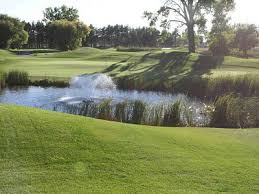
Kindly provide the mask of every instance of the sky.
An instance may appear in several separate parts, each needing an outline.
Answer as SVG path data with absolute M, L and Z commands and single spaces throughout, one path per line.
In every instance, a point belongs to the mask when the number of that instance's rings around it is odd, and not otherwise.
M 95 26 L 100 27 L 108 25 L 121 24 L 128 25 L 134 27 L 147 26 L 148 22 L 142 17 L 145 10 L 152 11 L 156 11 L 162 4 L 166 0 L 0 0 L 0 14 L 7 14 L 11 16 L 20 18 L 22 20 L 28 21 L 30 22 L 40 20 L 43 18 L 43 10 L 47 7 L 60 6 L 64 4 L 68 6 L 72 6 L 79 10 L 80 19 L 87 24 L 92 24 Z M 232 23 L 251 23 L 259 25 L 259 0 L 236 0 L 236 7 L 235 12 L 231 13 L 232 19 Z

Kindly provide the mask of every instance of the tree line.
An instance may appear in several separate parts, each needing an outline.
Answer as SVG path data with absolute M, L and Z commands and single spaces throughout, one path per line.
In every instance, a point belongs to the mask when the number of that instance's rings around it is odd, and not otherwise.
M 105 48 L 122 46 L 123 47 L 168 47 L 187 46 L 190 52 L 195 52 L 197 47 L 201 45 L 208 46 L 213 55 L 227 55 L 237 51 L 243 53 L 243 56 L 248 57 L 247 51 L 258 44 L 258 31 L 257 26 L 248 24 L 229 25 L 230 18 L 228 13 L 235 8 L 235 0 L 167 0 L 158 11 L 153 13 L 145 11 L 144 15 L 150 22 L 150 27 L 130 28 L 132 27 L 121 25 L 111 25 L 101 28 L 97 28 L 91 25 L 89 27 L 79 20 L 78 10 L 71 7 L 64 6 L 45 9 L 43 20 L 36 23 L 30 23 L 22 22 L 16 18 L 12 18 L 6 15 L 0 15 L 0 48 L 54 48 L 62 50 L 72 50 L 81 46 L 85 46 Z M 172 23 L 177 24 L 185 29 L 181 33 L 176 29 L 172 31 L 169 30 Z M 212 15 L 212 27 L 209 32 L 206 27 L 207 21 L 207 15 Z M 159 23 L 163 30 L 159 31 L 155 25 Z
M 90 24 L 90 32 L 88 36 L 82 41 L 82 45 L 84 46 L 100 48 L 119 47 L 117 46 L 128 47 L 175 47 L 184 44 L 184 35 L 180 34 L 176 28 L 174 31 L 170 32 L 166 30 L 160 31 L 154 28 L 149 27 L 133 28 L 123 25 L 109 25 L 105 27 L 101 28 L 97 28 Z M 39 49 L 43 48 L 47 48 L 51 47 L 48 35 L 49 30 L 49 26 L 42 22 L 38 21 L 37 23 L 25 23 L 25 30 L 28 32 L 29 36 L 27 44 L 22 47 L 27 48 L 35 48 Z
M 92 25 L 90 26 L 91 30 L 90 34 L 85 44 L 85 46 L 97 47 L 101 47 L 105 48 L 110 47 L 116 47 L 120 46 L 125 47 L 170 47 L 179 45 L 179 41 L 180 35 L 176 29 L 172 32 L 166 31 L 167 30 L 160 31 L 155 28 L 149 27 L 136 28 L 132 28 L 128 26 L 120 25 L 109 25 L 105 27 L 101 28 L 96 28 Z
M 160 31 L 153 27 L 144 27 L 134 28 L 123 25 L 111 25 L 101 28 L 97 28 L 92 25 L 88 26 L 79 21 L 79 17 L 78 10 L 64 5 L 65 6 L 50 8 L 45 8 L 43 20 L 35 23 L 25 22 L 15 18 L 12 18 L 6 15 L 1 15 L 0 24 L 0 34 L 10 35 L 10 37 L 0 36 L 3 38 L 0 48 L 22 48 L 35 49 L 54 48 L 62 50 L 71 50 L 81 46 L 100 47 L 98 48 L 116 47 L 120 46 L 125 47 L 174 47 L 186 44 L 187 39 L 185 34 L 180 34 L 178 30 L 176 29 L 171 32 L 165 29 Z M 6 23 L 6 18 L 11 21 L 6 27 L 1 27 L 1 23 Z M 24 37 L 18 39 L 17 37 L 18 31 L 23 32 Z M 11 32 L 14 25 L 20 28 Z M 16 25 L 15 22 L 20 24 Z M 14 39 L 16 39 L 15 44 Z
M 90 28 L 79 20 L 78 9 L 70 8 L 64 5 L 60 7 L 50 8 L 46 8 L 44 12 L 44 19 L 36 23 L 29 23 L 23 22 L 18 19 L 10 17 L 6 15 L 0 14 L 0 48 L 6 49 L 11 48 L 53 48 L 61 50 L 72 50 L 77 48 L 81 46 L 88 36 L 90 32 Z

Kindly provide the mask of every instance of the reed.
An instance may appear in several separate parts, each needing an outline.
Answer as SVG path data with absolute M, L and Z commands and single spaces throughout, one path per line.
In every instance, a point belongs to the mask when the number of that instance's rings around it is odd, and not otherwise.
M 244 97 L 238 96 L 235 94 L 230 94 L 225 96 L 219 97 L 215 103 L 215 110 L 212 115 L 211 124 L 212 127 L 231 128 L 252 128 L 259 127 L 259 99 L 256 97 Z
M 29 75 L 28 73 L 23 71 L 14 70 L 9 72 L 8 72 L 5 77 L 5 80 L 9 87 L 10 86 L 25 86 L 29 85 Z
M 98 114 L 97 118 L 107 120 L 113 120 L 112 111 L 112 107 L 111 105 L 112 99 L 106 99 L 108 100 L 104 100 L 97 106 L 98 108 Z
M 6 84 L 5 79 L 5 74 L 2 72 L 0 72 L 0 91 L 4 88 Z
M 169 106 L 166 110 L 164 114 L 164 118 L 163 125 L 166 126 L 180 126 L 181 124 L 181 102 L 179 101 L 176 102 L 170 105 Z
M 147 105 L 143 102 L 138 100 L 136 100 L 133 104 L 132 110 L 133 108 L 132 115 L 132 123 L 137 124 L 141 124 L 143 119 L 146 108 Z
M 64 88 L 69 86 L 69 82 L 68 81 L 58 80 L 54 80 L 44 79 L 42 80 L 38 80 L 30 81 L 30 85 L 36 86 L 47 87 L 57 87 Z

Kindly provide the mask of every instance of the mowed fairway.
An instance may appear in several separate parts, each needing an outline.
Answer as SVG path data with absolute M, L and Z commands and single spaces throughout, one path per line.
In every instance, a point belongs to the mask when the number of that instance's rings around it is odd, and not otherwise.
M 0 105 L 0 193 L 140 193 L 215 193 L 219 192 L 236 193 L 259 193 L 259 129 L 254 129 L 245 130 L 241 129 L 175 128 L 165 128 L 131 125 L 110 122 L 28 108 L 5 105 Z
M 99 72 L 103 70 L 108 67 L 108 66 L 126 59 L 132 56 L 137 56 L 143 53 L 123 53 L 117 52 L 112 49 L 103 50 L 87 48 L 83 48 L 75 51 L 66 52 L 48 53 L 43 53 L 30 56 L 17 56 L 6 51 L 0 50 L 0 69 L 5 71 L 14 70 L 21 70 L 26 71 L 33 77 L 46 77 L 69 78 L 78 75 L 89 73 Z
M 82 48 L 74 51 L 50 53 L 40 53 L 29 56 L 18 56 L 4 50 L 0 50 L 0 70 L 6 71 L 13 70 L 20 70 L 27 71 L 33 79 L 38 79 L 47 78 L 68 79 L 74 76 L 98 72 L 104 72 L 115 77 L 131 76 L 138 79 L 140 78 L 149 83 L 152 81 L 165 82 L 169 84 L 174 81 L 190 76 L 209 76 L 216 77 L 220 76 L 252 74 L 258 76 L 259 76 L 259 58 L 251 58 L 247 59 L 234 57 L 206 57 L 205 61 L 200 54 L 189 54 L 183 49 L 176 49 L 134 52 L 123 52 L 112 49 Z M 202 65 L 202 70 L 196 67 Z M 214 61 L 218 61 L 217 65 Z

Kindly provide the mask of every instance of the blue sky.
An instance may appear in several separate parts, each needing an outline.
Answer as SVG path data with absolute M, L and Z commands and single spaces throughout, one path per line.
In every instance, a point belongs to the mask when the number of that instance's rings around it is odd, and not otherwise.
M 0 0 L 0 13 L 4 13 L 27 21 L 35 21 L 43 19 L 43 11 L 46 7 L 55 6 L 60 6 L 64 4 L 68 6 L 73 6 L 79 10 L 80 18 L 83 21 L 88 24 L 93 24 L 99 27 L 109 24 L 123 24 L 133 26 L 135 27 L 147 25 L 147 22 L 141 17 L 145 10 L 155 11 L 165 0 Z M 234 22 L 247 23 L 254 23 L 259 25 L 259 0 L 236 0 L 237 5 L 235 12 L 231 14 Z

